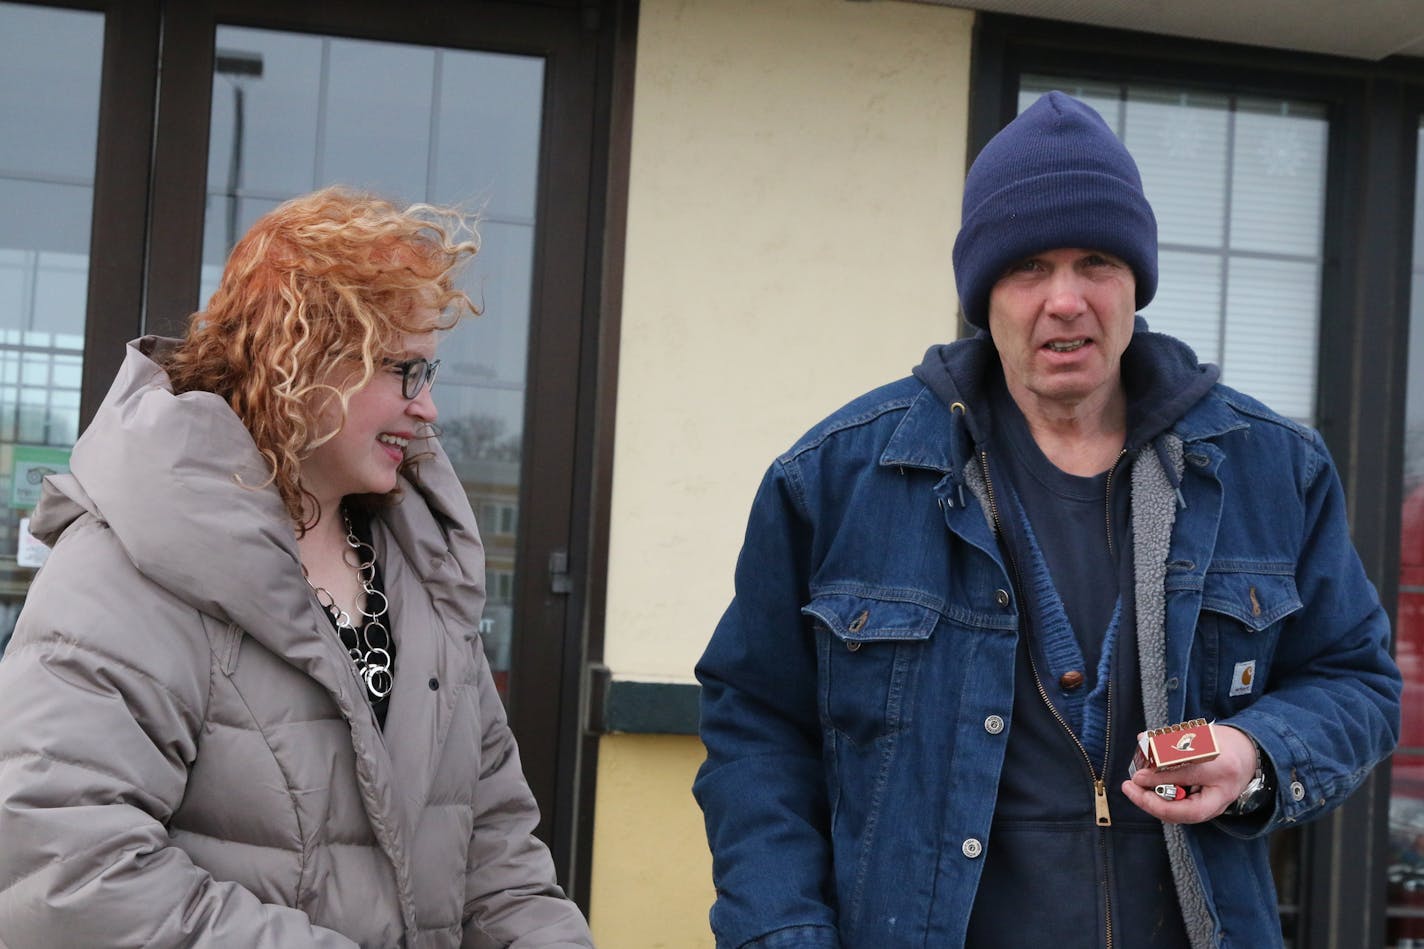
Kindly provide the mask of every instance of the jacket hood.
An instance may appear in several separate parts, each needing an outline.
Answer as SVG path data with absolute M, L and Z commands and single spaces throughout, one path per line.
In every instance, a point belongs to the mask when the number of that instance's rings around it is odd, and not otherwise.
M 1188 412 L 1216 383 L 1221 372 L 1216 365 L 1200 363 L 1192 349 L 1180 340 L 1165 334 L 1151 332 L 1144 317 L 1136 316 L 1132 340 L 1122 356 L 1122 378 L 1128 394 L 1128 437 L 1125 447 L 1131 452 L 1149 444 Z M 985 444 L 991 435 L 991 423 L 984 399 L 991 375 L 1003 372 L 988 331 L 981 331 L 973 337 L 930 347 L 913 374 L 948 405 L 963 404 L 963 419 L 974 444 Z
M 205 391 L 174 395 L 162 362 L 178 341 L 148 336 L 128 344 L 125 360 L 101 407 L 72 450 L 70 474 L 49 477 L 31 523 L 38 538 L 51 545 L 86 511 L 104 522 L 140 573 L 178 599 L 221 621 L 234 623 L 297 666 L 316 661 L 325 644 L 309 634 L 317 606 L 303 577 L 295 531 L 277 490 L 268 483 L 268 468 L 245 427 L 220 396 Z M 403 481 L 403 501 L 377 513 L 422 578 L 438 574 L 443 584 L 431 597 L 467 630 L 477 626 L 483 584 L 452 569 L 452 563 L 483 564 L 478 552 L 468 561 L 457 554 L 479 540 L 462 489 L 437 441 L 416 448 L 434 456 L 420 465 L 420 484 Z

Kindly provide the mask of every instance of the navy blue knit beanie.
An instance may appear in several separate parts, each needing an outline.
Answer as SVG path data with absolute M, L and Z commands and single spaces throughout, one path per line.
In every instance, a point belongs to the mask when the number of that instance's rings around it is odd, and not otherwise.
M 953 248 L 953 263 L 961 307 L 969 323 L 987 329 L 990 290 L 1010 265 L 1035 253 L 1067 247 L 1104 251 L 1123 259 L 1134 271 L 1137 308 L 1145 307 L 1155 295 L 1158 279 L 1156 220 L 1143 191 L 1139 172 L 1129 152 L 1094 109 L 1073 98 L 1057 91 L 1047 93 L 1000 131 L 976 158 L 965 180 L 961 228 Z

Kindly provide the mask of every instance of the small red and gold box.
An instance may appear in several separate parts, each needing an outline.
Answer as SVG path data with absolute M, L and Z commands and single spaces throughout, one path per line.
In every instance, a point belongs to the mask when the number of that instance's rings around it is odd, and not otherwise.
M 1203 718 L 1138 733 L 1138 746 L 1131 763 L 1130 774 L 1147 767 L 1160 771 L 1169 771 L 1190 764 L 1210 761 L 1218 756 L 1219 751 L 1212 724 Z

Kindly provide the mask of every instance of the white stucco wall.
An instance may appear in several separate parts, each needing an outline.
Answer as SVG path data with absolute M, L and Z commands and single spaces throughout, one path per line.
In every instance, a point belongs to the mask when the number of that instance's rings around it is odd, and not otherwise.
M 605 659 L 617 677 L 686 680 L 732 591 L 731 576 L 752 495 L 767 464 L 812 423 L 862 391 L 905 374 L 930 344 L 952 336 L 955 305 L 950 260 L 964 170 L 972 13 L 929 5 L 841 0 L 642 0 L 639 22 L 610 539 Z

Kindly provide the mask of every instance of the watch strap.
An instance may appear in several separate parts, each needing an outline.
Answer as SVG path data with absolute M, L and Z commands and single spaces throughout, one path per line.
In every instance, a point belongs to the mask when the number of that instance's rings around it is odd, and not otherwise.
M 1239 816 L 1249 814 L 1261 808 L 1274 794 L 1273 782 L 1266 767 L 1261 747 L 1252 736 L 1244 732 L 1252 742 L 1256 755 L 1256 769 L 1251 779 L 1234 802 L 1227 806 L 1224 813 L 1231 816 Z

